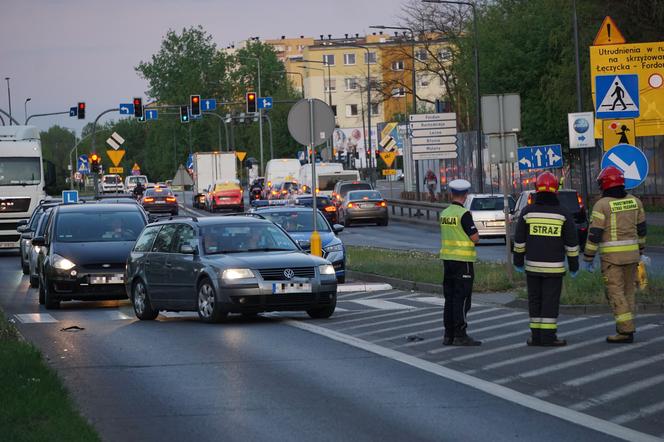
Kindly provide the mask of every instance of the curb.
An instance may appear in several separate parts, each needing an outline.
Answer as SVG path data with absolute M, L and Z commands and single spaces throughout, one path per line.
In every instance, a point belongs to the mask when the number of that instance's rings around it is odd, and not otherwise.
M 442 286 L 438 284 L 427 283 L 404 280 L 367 273 L 349 270 L 347 268 L 346 273 L 347 277 L 369 282 L 381 282 L 390 284 L 394 288 L 405 290 L 422 291 L 432 293 L 441 293 Z

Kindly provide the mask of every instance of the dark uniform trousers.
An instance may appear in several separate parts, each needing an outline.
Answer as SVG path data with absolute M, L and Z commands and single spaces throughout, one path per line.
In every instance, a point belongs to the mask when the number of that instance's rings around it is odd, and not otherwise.
M 444 269 L 443 292 L 445 301 L 444 308 L 444 324 L 446 337 L 465 337 L 467 328 L 466 315 L 470 309 L 474 275 L 474 267 L 472 262 L 468 262 L 448 260 L 444 260 Z
M 557 326 L 555 322 L 548 321 L 558 317 L 559 313 L 559 305 L 563 280 L 562 276 L 539 276 L 527 274 L 527 282 L 529 313 L 531 320 L 530 326 L 532 338 L 535 343 L 548 344 L 553 343 L 557 338 Z

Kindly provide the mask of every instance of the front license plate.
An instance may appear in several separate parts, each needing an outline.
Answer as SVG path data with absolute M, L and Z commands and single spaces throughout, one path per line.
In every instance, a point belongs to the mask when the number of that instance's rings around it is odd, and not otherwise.
M 124 282 L 124 278 L 122 274 L 118 274 L 114 275 L 90 276 L 90 284 L 121 284 Z
M 487 222 L 486 225 L 488 227 L 503 227 L 505 226 L 505 222 L 503 221 L 496 221 L 492 222 Z
M 0 242 L 0 248 L 12 248 L 17 247 L 16 243 L 12 242 Z
M 272 290 L 273 294 L 279 294 L 302 293 L 310 293 L 312 289 L 311 283 L 272 283 Z

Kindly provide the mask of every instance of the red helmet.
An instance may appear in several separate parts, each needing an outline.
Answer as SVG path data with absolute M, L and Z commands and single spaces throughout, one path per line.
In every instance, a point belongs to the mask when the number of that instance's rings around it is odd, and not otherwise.
M 559 185 L 558 180 L 552 173 L 548 172 L 544 172 L 537 177 L 536 184 L 535 188 L 537 192 L 548 192 L 557 193 Z
M 625 186 L 625 180 L 623 171 L 618 168 L 614 166 L 608 166 L 601 171 L 597 178 L 598 185 L 602 190 L 606 190 L 614 187 L 621 186 Z

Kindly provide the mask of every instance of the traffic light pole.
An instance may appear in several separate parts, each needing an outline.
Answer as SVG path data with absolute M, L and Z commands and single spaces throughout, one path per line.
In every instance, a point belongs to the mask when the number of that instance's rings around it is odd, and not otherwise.
M 44 113 L 42 114 L 34 114 L 27 117 L 25 121 L 25 125 L 27 125 L 30 120 L 31 119 L 35 117 L 50 116 L 58 115 L 62 115 L 66 114 L 69 115 L 69 111 L 65 111 L 63 112 Z
M 96 153 L 96 147 L 95 143 L 96 139 L 95 137 L 97 124 L 100 118 L 104 115 L 113 112 L 118 112 L 121 110 L 118 108 L 112 108 L 104 111 L 99 114 L 95 119 L 93 123 L 92 133 L 91 135 L 92 139 L 91 146 L 92 153 Z M 94 187 L 95 197 L 99 196 L 98 184 L 99 182 L 99 173 L 93 173 L 93 183 Z
M 260 106 L 258 110 L 259 114 L 259 135 L 260 157 L 260 168 L 261 176 L 264 176 L 264 156 L 263 133 L 262 108 L 261 110 Z M 257 81 L 258 85 L 258 89 L 257 104 L 262 96 L 261 85 L 261 73 L 260 58 L 256 58 L 257 63 L 258 77 Z

